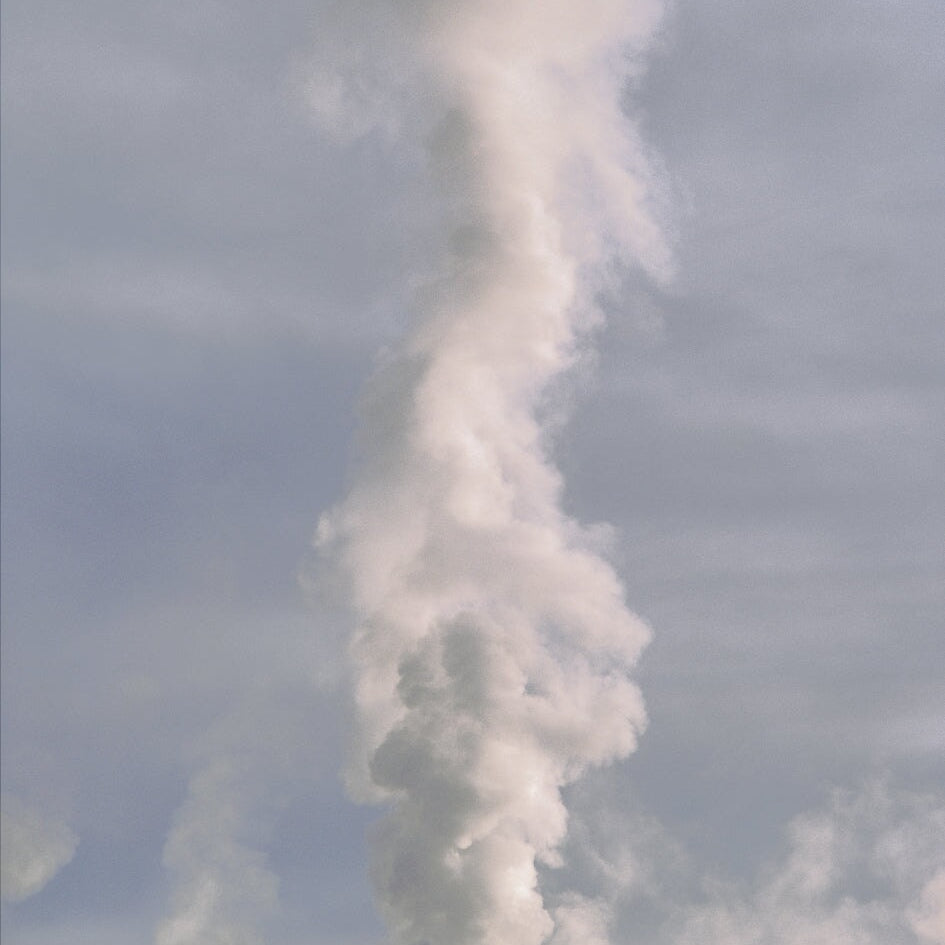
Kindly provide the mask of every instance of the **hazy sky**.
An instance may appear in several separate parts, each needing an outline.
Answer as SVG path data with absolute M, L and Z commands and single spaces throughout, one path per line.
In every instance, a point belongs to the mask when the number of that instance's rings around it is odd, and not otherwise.
M 387 940 L 372 902 L 367 835 L 379 812 L 347 800 L 341 781 L 349 697 L 341 656 L 351 620 L 319 574 L 311 542 L 320 516 L 350 489 L 360 393 L 381 351 L 404 334 L 415 295 L 434 275 L 450 213 L 417 135 L 443 104 L 412 77 L 387 2 L 8 0 L 3 4 L 2 418 L 4 936 L 5 945 L 139 945 L 193 941 L 167 925 L 189 893 L 228 919 L 208 945 L 326 945 L 376 945 Z M 613 945 L 942 945 L 945 941 L 945 64 L 945 7 L 938 0 L 676 1 L 628 75 L 623 108 L 640 133 L 675 272 L 662 282 L 631 259 L 612 265 L 598 301 L 607 318 L 553 398 L 570 415 L 553 440 L 568 514 L 613 528 L 608 556 L 654 636 L 634 672 L 650 721 L 635 754 L 567 789 L 572 816 L 566 866 L 542 877 L 550 898 L 569 888 L 610 907 Z M 326 75 L 355 82 L 326 121 Z M 195 893 L 207 868 L 218 886 L 205 902 Z

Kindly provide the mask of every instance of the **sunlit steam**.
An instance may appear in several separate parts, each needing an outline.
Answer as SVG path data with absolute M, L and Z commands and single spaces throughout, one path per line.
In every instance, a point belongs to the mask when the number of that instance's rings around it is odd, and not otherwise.
M 604 941 L 607 921 L 600 908 L 575 896 L 545 903 L 539 887 L 539 867 L 558 864 L 568 820 L 560 789 L 587 769 L 629 755 L 646 721 L 642 698 L 627 675 L 650 633 L 626 607 L 620 582 L 589 532 L 561 511 L 561 478 L 549 460 L 547 437 L 539 418 L 549 383 L 569 367 L 592 319 L 593 266 L 618 254 L 660 276 L 667 268 L 667 251 L 648 206 L 653 194 L 643 155 L 619 103 L 628 70 L 656 23 L 658 5 L 646 2 L 480 2 L 402 3 L 390 15 L 438 115 L 429 138 L 429 161 L 450 216 L 451 248 L 441 276 L 419 293 L 411 331 L 378 371 L 366 398 L 362 459 L 348 498 L 320 522 L 319 545 L 345 576 L 359 624 L 350 646 L 358 734 L 348 781 L 356 795 L 391 805 L 375 838 L 374 880 L 394 940 L 405 945 L 512 945 Z M 343 74 L 330 85 L 335 119 L 345 96 Z

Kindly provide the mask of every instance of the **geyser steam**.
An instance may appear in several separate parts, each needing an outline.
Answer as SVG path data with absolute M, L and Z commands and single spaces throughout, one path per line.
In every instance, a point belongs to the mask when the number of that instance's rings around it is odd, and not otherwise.
M 659 275 L 666 268 L 666 249 L 646 205 L 651 196 L 645 161 L 619 104 L 629 65 L 656 24 L 656 4 L 610 0 L 480 1 L 396 3 L 393 13 L 410 62 L 424 75 L 431 108 L 439 109 L 428 151 L 450 215 L 452 249 L 439 279 L 420 293 L 412 329 L 377 374 L 367 398 L 363 433 L 364 455 L 349 497 L 320 522 L 318 542 L 345 575 L 360 623 L 349 648 L 359 733 L 349 781 L 357 795 L 391 805 L 375 844 L 374 879 L 393 938 L 403 945 L 539 945 L 553 936 L 556 944 L 591 945 L 607 937 L 602 906 L 569 896 L 559 903 L 543 902 L 536 868 L 557 863 L 568 820 L 560 789 L 587 770 L 630 754 L 646 720 L 641 695 L 627 675 L 650 633 L 626 607 L 619 579 L 597 550 L 595 536 L 562 513 L 560 477 L 549 461 L 539 415 L 549 382 L 571 365 L 583 332 L 592 321 L 593 266 L 618 252 Z M 335 85 L 335 106 L 345 90 Z

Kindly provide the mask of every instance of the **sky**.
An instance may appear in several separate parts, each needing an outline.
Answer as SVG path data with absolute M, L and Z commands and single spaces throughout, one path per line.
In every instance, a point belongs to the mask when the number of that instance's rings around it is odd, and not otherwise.
M 561 1 L 536 18 L 525 3 L 142 2 L 6 0 L 2 12 L 2 643 L 3 939 L 13 945 L 283 945 L 419 945 L 436 927 L 389 876 L 403 849 L 407 807 L 383 767 L 383 737 L 431 731 L 438 703 L 389 723 L 362 698 L 378 647 L 347 648 L 358 620 L 401 632 L 365 575 L 409 550 L 414 519 L 430 519 L 443 570 L 476 575 L 469 599 L 501 599 L 522 617 L 580 608 L 577 570 L 630 644 L 568 642 L 546 686 L 591 695 L 570 742 L 543 755 L 516 729 L 512 766 L 548 765 L 551 820 L 566 806 L 568 834 L 525 832 L 546 853 L 537 882 L 556 945 L 942 945 L 945 941 L 945 206 L 945 8 L 933 0 L 599 2 L 600 22 Z M 429 298 L 459 294 L 454 258 L 473 259 L 503 293 L 502 260 L 516 259 L 525 218 L 509 210 L 508 238 L 488 244 L 519 175 L 555 212 L 551 249 L 534 250 L 527 299 L 569 297 L 550 360 L 527 367 L 540 390 L 502 401 L 494 439 L 532 516 L 566 546 L 559 576 L 544 559 L 514 557 L 480 571 L 435 514 L 484 515 L 472 486 L 458 498 L 405 444 L 413 351 L 447 351 L 427 324 L 463 327 L 468 311 L 443 314 Z M 479 43 L 549 70 L 533 111 L 506 114 L 475 51 Z M 620 707 L 633 731 L 607 726 L 601 677 L 570 671 L 598 646 L 630 674 Z M 427 417 L 443 451 L 478 401 L 450 376 Z M 516 321 L 499 319 L 470 340 L 468 351 L 518 378 Z M 490 680 L 502 669 L 475 641 L 515 642 L 484 619 L 480 634 L 454 627 L 432 642 L 463 649 Z M 380 806 L 357 802 L 359 764 L 386 793 Z M 557 190 L 571 160 L 590 170 Z M 420 646 L 415 671 L 443 668 Z M 468 929 L 435 945 L 480 942 Z M 423 600 L 446 608 L 439 586 Z M 596 49 L 614 54 L 598 73 Z M 514 821 L 517 802 L 495 802 Z

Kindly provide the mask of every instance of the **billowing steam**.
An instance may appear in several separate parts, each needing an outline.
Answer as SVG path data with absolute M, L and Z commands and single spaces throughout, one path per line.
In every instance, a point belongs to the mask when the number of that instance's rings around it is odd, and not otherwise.
M 451 249 L 441 277 L 422 291 L 410 333 L 378 372 L 366 401 L 362 462 L 348 498 L 320 522 L 319 544 L 345 574 L 360 623 L 350 647 L 358 730 L 349 783 L 359 796 L 391 805 L 375 843 L 374 879 L 395 942 L 444 945 L 589 945 L 605 941 L 608 918 L 603 904 L 573 896 L 544 902 L 537 868 L 557 864 L 568 821 L 560 790 L 587 769 L 630 754 L 646 721 L 642 698 L 627 676 L 650 632 L 626 607 L 621 583 L 597 549 L 598 540 L 561 511 L 561 479 L 549 460 L 540 415 L 549 382 L 572 365 L 583 331 L 592 323 L 593 266 L 618 253 L 660 275 L 667 266 L 667 251 L 647 206 L 651 193 L 642 152 L 619 105 L 628 67 L 656 24 L 657 4 L 623 0 L 474 1 L 397 3 L 392 19 L 439 115 L 429 139 L 429 159 L 450 215 Z M 330 99 L 335 116 L 345 99 L 344 76 L 336 76 Z

